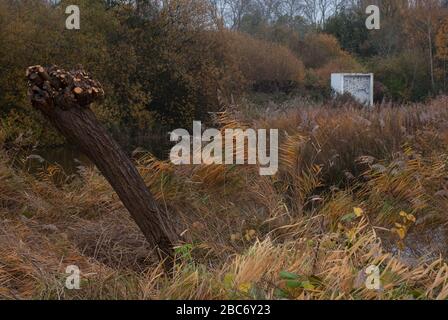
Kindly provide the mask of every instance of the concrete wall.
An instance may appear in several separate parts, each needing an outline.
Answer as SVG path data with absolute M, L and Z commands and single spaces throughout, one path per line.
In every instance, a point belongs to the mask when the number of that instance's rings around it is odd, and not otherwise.
M 373 74 L 345 73 L 335 73 L 331 75 L 331 86 L 334 91 L 339 94 L 349 93 L 359 102 L 368 106 L 373 106 L 373 86 L 374 78 Z

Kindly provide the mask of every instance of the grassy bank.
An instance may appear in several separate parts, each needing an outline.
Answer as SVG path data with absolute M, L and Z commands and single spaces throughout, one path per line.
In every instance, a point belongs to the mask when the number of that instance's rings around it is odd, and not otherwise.
M 138 159 L 139 169 L 162 207 L 166 208 L 184 241 L 176 250 L 179 258 L 174 277 L 166 277 L 139 231 L 105 180 L 95 169 L 81 168 L 78 175 L 67 176 L 59 166 L 45 166 L 38 175 L 30 175 L 8 165 L 15 152 L 3 150 L 0 154 L 0 298 L 99 299 L 135 298 L 148 299 L 288 298 L 293 299 L 446 299 L 448 295 L 448 269 L 445 252 L 448 199 L 447 163 L 448 119 L 448 98 L 442 97 L 424 105 L 402 106 L 382 105 L 372 111 L 362 110 L 355 106 L 313 105 L 303 101 L 293 101 L 257 108 L 247 103 L 217 116 L 216 120 L 222 128 L 245 126 L 280 129 L 280 170 L 275 177 L 261 177 L 254 166 L 176 166 L 143 154 Z M 65 266 L 77 264 L 82 272 L 81 290 L 65 290 Z M 380 266 L 382 289 L 367 290 L 365 269 L 371 265 Z

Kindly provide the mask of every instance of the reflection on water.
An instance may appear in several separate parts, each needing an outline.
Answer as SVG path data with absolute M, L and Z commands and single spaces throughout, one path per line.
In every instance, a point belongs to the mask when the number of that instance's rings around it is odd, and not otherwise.
M 46 165 L 51 164 L 58 164 L 64 169 L 65 173 L 70 175 L 77 172 L 77 167 L 82 166 L 93 166 L 92 162 L 82 153 L 78 149 L 68 145 L 63 146 L 40 148 L 35 150 L 27 157 L 27 161 L 25 163 L 26 168 L 29 172 L 34 173 L 39 171 L 39 169 Z
M 50 164 L 52 165 L 57 164 L 61 166 L 67 175 L 75 174 L 78 170 L 78 166 L 93 166 L 93 163 L 78 149 L 70 145 L 65 145 L 61 146 L 38 148 L 23 154 L 21 158 L 26 158 L 25 162 L 21 164 L 21 167 L 29 172 L 34 173 L 38 172 L 43 166 Z M 151 141 L 145 141 L 144 147 L 137 147 L 142 149 L 149 152 L 160 159 L 166 159 L 168 155 L 170 146 L 169 139 L 164 139 L 158 138 Z M 130 144 L 123 147 L 129 156 L 137 148 L 136 146 Z

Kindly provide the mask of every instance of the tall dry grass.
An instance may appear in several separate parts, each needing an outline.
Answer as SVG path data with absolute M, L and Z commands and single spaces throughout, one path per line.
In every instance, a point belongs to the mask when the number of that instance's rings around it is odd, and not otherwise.
M 401 106 L 381 105 L 370 111 L 351 106 L 337 107 L 298 101 L 262 108 L 245 104 L 219 115 L 216 121 L 223 127 L 280 128 L 280 169 L 275 177 L 258 176 L 258 169 L 250 166 L 226 166 L 222 165 L 176 166 L 143 154 L 136 160 L 141 173 L 161 206 L 165 207 L 184 240 L 175 250 L 179 258 L 173 277 L 167 277 L 136 226 L 104 179 L 94 168 L 83 168 L 75 176 L 66 176 L 59 166 L 46 165 L 38 175 L 31 175 L 10 166 L 11 153 L 3 149 L 0 159 L 0 297 L 12 299 L 34 298 L 57 299 L 316 299 L 446 299 L 448 295 L 448 271 L 445 248 L 448 203 L 447 160 L 448 117 L 447 98 L 442 97 L 425 105 Z M 77 264 L 82 272 L 82 290 L 65 290 L 65 266 Z M 365 269 L 371 265 L 379 265 L 382 285 L 381 290 L 367 290 Z

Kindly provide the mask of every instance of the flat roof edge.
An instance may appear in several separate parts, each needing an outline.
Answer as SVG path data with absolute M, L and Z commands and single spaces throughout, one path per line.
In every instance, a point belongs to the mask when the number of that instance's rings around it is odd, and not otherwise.
M 344 75 L 359 76 L 371 76 L 374 74 L 372 73 L 333 73 L 330 75 Z

